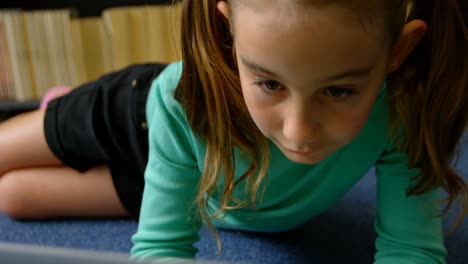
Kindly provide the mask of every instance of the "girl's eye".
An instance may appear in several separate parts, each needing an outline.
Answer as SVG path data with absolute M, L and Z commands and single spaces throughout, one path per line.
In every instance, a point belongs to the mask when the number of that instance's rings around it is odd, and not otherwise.
M 267 92 L 275 92 L 284 89 L 283 84 L 282 86 L 279 82 L 272 80 L 259 80 L 254 83 L 254 85 L 258 86 Z
M 350 96 L 354 95 L 356 93 L 354 89 L 338 87 L 330 87 L 325 90 L 326 95 L 327 95 L 335 99 L 343 99 Z

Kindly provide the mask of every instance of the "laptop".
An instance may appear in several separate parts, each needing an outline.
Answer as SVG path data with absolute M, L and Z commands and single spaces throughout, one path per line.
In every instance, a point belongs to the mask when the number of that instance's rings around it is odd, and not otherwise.
M 149 261 L 134 261 L 130 260 L 130 255 L 121 253 L 107 252 L 101 252 L 77 249 L 71 249 L 20 244 L 0 242 L 0 263 L 5 264 L 32 264 L 36 263 L 45 264 L 60 264 L 64 263 L 69 264 L 111 264 L 149 263 Z M 222 264 L 219 262 L 197 260 L 195 261 L 176 262 L 183 264 L 195 263 L 214 264 Z M 153 259 L 151 263 L 174 263 L 168 261 Z

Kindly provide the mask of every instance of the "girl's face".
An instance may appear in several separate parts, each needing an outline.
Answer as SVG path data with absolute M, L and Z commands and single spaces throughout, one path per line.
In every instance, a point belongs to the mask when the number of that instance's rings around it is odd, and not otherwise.
M 292 6 L 289 1 L 256 0 L 238 2 L 233 13 L 232 22 L 235 48 L 243 93 L 248 110 L 257 126 L 291 161 L 308 164 L 318 163 L 353 140 L 364 126 L 372 109 L 385 77 L 389 52 L 383 33 L 379 31 L 381 23 L 366 22 L 359 18 L 351 10 L 335 5 L 307 7 Z

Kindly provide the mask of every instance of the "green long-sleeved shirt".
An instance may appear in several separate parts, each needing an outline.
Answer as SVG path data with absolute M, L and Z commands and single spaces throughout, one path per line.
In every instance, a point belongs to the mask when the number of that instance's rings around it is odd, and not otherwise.
M 264 183 L 266 188 L 263 198 L 254 208 L 245 208 L 229 212 L 224 218 L 212 221 L 216 227 L 239 230 L 274 232 L 295 228 L 334 205 L 373 165 L 376 169 L 377 183 L 377 212 L 375 222 L 375 229 L 377 233 L 375 263 L 382 264 L 393 263 L 445 263 L 446 251 L 443 242 L 441 219 L 434 216 L 439 208 L 437 201 L 439 197 L 437 190 L 419 196 L 405 197 L 410 177 L 418 173 L 420 169 L 407 169 L 407 155 L 397 151 L 390 141 L 388 130 L 388 104 L 384 85 L 379 94 L 365 127 L 351 143 L 343 147 L 323 161 L 315 165 L 298 164 L 288 160 L 274 144 L 270 143 L 271 164 Z M 182 107 L 174 98 L 174 92 L 181 75 L 182 63 L 178 62 L 168 66 L 153 83 L 147 102 L 150 154 L 145 176 L 145 186 L 138 230 L 132 238 L 134 243 L 131 253 L 135 258 L 158 257 L 168 257 L 193 258 L 197 250 L 193 245 L 199 239 L 198 232 L 202 224 L 194 216 L 192 206 L 205 160 L 206 146 L 191 130 Z M 235 166 L 236 178 L 240 177 L 250 163 L 235 149 Z M 208 203 L 210 212 L 217 212 L 219 194 L 215 193 Z M 234 192 L 234 196 L 245 200 L 244 185 L 240 185 Z

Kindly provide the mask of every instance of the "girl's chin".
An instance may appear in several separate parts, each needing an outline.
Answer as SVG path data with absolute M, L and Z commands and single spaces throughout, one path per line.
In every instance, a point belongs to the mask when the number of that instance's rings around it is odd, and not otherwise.
M 328 157 L 328 156 L 323 149 L 314 151 L 304 152 L 298 152 L 282 147 L 281 146 L 281 150 L 286 157 L 293 162 L 305 164 L 312 165 L 316 164 L 322 161 Z
M 291 161 L 297 163 L 305 164 L 310 165 L 314 165 L 323 161 L 326 157 L 317 156 L 311 157 L 313 156 L 293 155 L 284 153 L 287 158 Z

